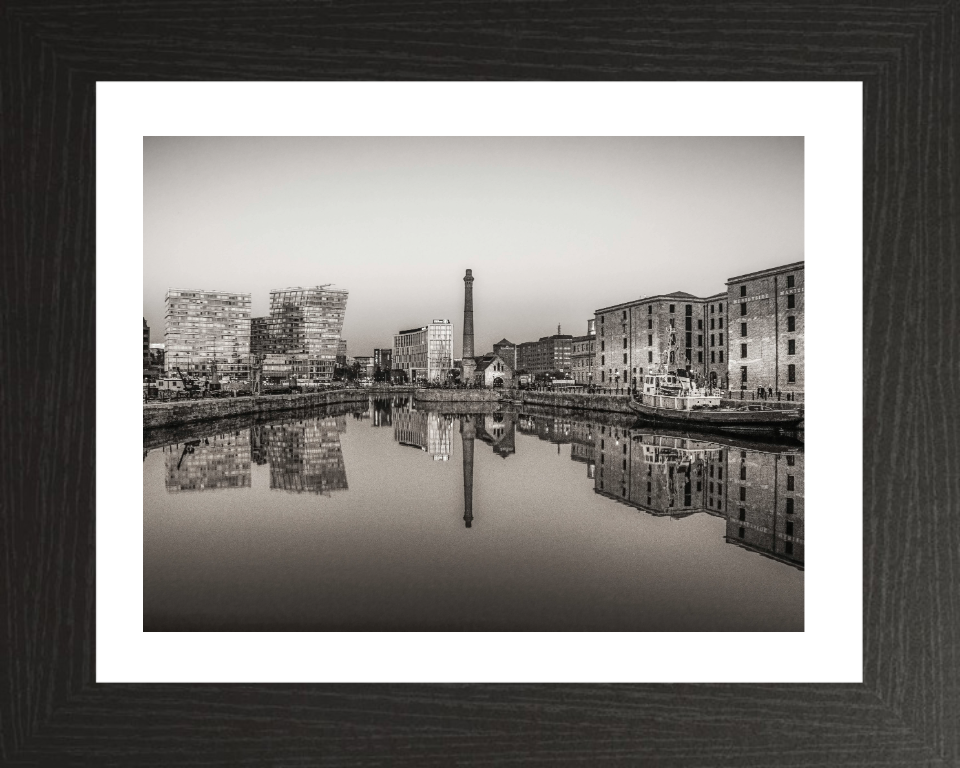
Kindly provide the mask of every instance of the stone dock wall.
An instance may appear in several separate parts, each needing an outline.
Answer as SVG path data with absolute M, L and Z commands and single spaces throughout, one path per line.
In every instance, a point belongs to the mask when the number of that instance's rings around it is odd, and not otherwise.
M 504 390 L 466 389 L 438 389 L 417 389 L 414 395 L 414 400 L 425 404 L 436 403 L 496 403 L 504 394 Z
M 280 395 L 268 395 L 257 397 L 214 398 L 175 401 L 167 403 L 143 403 L 143 429 L 165 428 L 186 424 L 221 419 L 248 414 L 268 414 L 340 403 L 366 403 L 371 394 L 379 394 L 366 388 L 327 392 Z M 391 390 L 390 394 L 401 394 Z
M 522 396 L 523 404 L 530 404 L 580 410 L 587 410 L 629 414 L 635 415 L 629 405 L 629 395 L 623 395 L 551 392 L 523 391 Z
M 262 424 L 280 424 L 301 419 L 320 417 L 324 418 L 340 416 L 366 409 L 367 402 L 346 402 L 335 404 L 325 404 L 321 406 L 303 406 L 277 413 L 250 413 L 207 420 L 182 423 L 143 429 L 143 449 L 148 450 L 200 438 L 211 437 L 232 433 Z

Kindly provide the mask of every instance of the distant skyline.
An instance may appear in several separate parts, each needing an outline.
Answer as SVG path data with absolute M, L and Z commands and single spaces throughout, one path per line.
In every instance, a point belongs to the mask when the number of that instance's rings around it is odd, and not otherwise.
M 350 292 L 343 331 L 351 355 L 370 355 L 375 347 L 390 347 L 397 331 L 427 324 L 435 318 L 451 319 L 455 327 L 455 356 L 461 357 L 464 271 L 473 269 L 476 354 L 488 353 L 501 337 L 518 344 L 556 333 L 584 334 L 595 309 L 645 296 L 682 290 L 703 297 L 722 291 L 727 277 L 803 260 L 803 137 L 607 138 L 294 138 L 144 137 L 144 313 L 154 342 L 163 341 L 164 297 L 168 288 L 225 290 L 252 293 L 252 316 L 267 315 L 270 289 L 331 283 Z

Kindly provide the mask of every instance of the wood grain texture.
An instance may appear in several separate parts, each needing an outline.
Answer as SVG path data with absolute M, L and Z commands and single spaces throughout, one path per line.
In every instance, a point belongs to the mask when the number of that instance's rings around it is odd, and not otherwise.
M 907 2 L 671 4 L 539 2 L 317 2 L 104 0 L 100 2 L 8 3 L 0 8 L 0 246 L 6 267 L 0 287 L 0 435 L 4 449 L 0 487 L 0 760 L 4 765 L 207 766 L 602 764 L 686 766 L 946 766 L 960 764 L 960 341 L 959 294 L 960 158 L 957 2 Z M 470 79 L 863 80 L 865 101 L 864 277 L 865 337 L 864 685 L 841 686 L 630 685 L 534 686 L 107 686 L 94 684 L 95 249 L 94 198 L 95 85 L 97 79 Z M 733 663 L 737 649 L 708 647 L 721 664 Z

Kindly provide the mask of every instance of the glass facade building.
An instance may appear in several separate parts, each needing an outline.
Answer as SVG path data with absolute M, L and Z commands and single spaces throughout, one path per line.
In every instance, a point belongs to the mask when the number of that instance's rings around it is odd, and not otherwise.
M 232 380 L 245 380 L 249 378 L 250 328 L 250 294 L 218 291 L 169 289 L 166 295 L 165 336 L 165 371 L 172 372 L 179 368 L 185 374 L 202 377 L 210 376 L 216 366 L 217 373 Z
M 395 370 L 404 370 L 412 381 L 443 381 L 448 373 L 453 367 L 453 323 L 446 319 L 435 319 L 429 325 L 419 328 L 402 331 L 395 335 L 393 351 L 393 366 Z
M 291 288 L 270 291 L 270 315 L 253 319 L 251 335 L 251 353 L 262 358 L 264 377 L 268 379 L 294 377 L 316 381 L 332 381 L 337 358 L 348 295 L 348 291 L 319 286 L 310 288 Z

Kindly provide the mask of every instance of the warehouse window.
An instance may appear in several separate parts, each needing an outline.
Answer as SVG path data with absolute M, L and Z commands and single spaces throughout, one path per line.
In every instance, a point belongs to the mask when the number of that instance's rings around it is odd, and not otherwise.
M 795 294 L 791 294 L 787 296 L 787 309 L 795 309 Z

